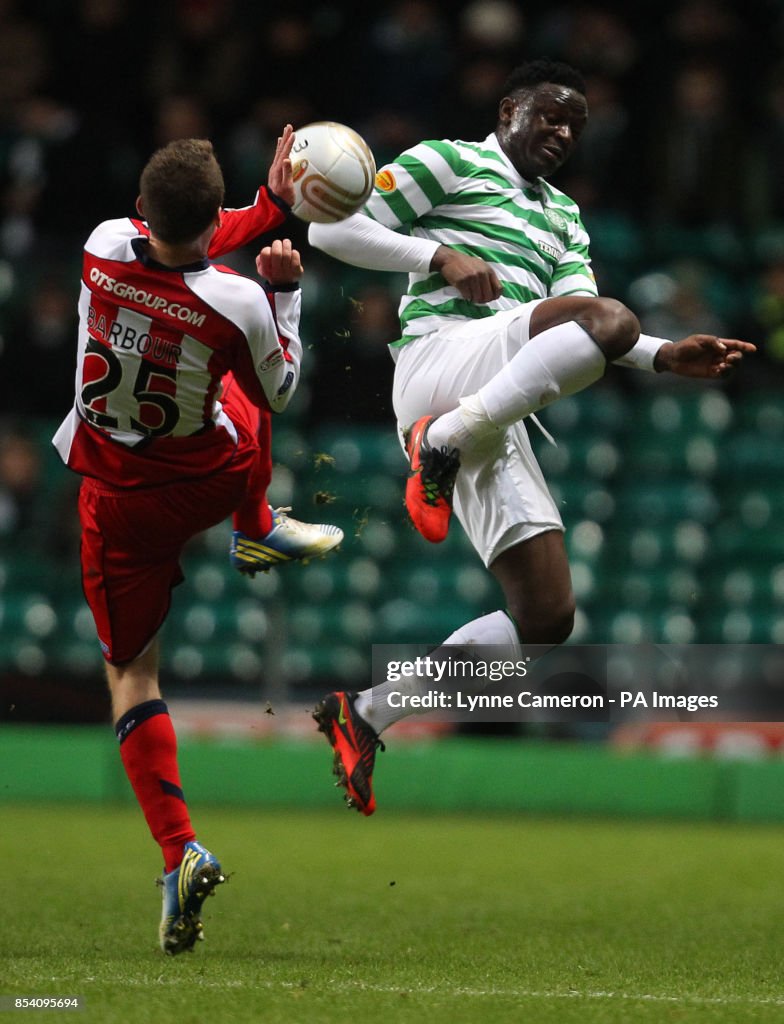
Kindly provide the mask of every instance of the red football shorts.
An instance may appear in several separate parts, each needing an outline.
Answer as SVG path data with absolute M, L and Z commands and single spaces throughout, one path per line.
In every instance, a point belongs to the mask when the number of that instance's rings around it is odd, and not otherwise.
M 83 478 L 78 506 L 82 530 L 81 558 L 83 591 L 95 621 L 98 636 L 105 659 L 112 664 L 125 664 L 143 653 L 162 625 L 170 609 L 172 588 L 184 579 L 179 560 L 184 546 L 189 539 L 229 517 L 239 506 L 263 502 L 266 515 L 266 485 L 271 474 L 269 414 L 253 406 L 228 374 L 224 379 L 224 408 L 238 429 L 239 441 L 229 464 L 207 476 L 138 489 L 115 488 L 92 478 Z
M 183 580 L 180 558 L 183 547 L 190 538 L 227 518 L 242 500 L 257 453 L 255 449 L 246 449 L 224 470 L 209 477 L 139 490 L 115 490 L 87 477 L 83 479 L 79 499 L 79 511 L 82 529 L 81 557 L 83 589 L 94 619 L 104 658 L 112 664 L 124 664 L 141 654 L 159 630 L 169 611 L 172 588 Z
M 237 429 L 238 441 L 229 463 L 211 474 L 138 489 L 115 487 L 84 476 L 79 495 L 79 515 L 82 526 L 82 586 L 93 617 L 104 658 L 113 665 L 122 665 L 139 656 L 162 627 L 171 605 L 171 592 L 183 579 L 180 556 L 187 541 L 227 518 L 238 508 L 261 503 L 267 517 L 266 488 L 272 471 L 268 412 L 257 409 L 227 374 L 223 381 L 223 407 Z

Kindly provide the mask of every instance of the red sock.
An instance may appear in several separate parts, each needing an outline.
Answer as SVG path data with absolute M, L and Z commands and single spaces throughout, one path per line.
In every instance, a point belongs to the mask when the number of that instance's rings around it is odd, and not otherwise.
M 121 717 L 116 726 L 124 768 L 155 840 L 162 848 L 166 873 L 174 870 L 182 860 L 184 844 L 195 838 L 181 786 L 178 766 L 176 737 L 166 704 L 161 700 L 151 700 L 138 705 Z
M 271 415 L 268 410 L 260 409 L 250 401 L 229 373 L 223 380 L 223 409 L 234 422 L 242 422 L 248 431 L 258 439 L 259 448 L 255 464 L 248 483 L 245 497 L 233 514 L 233 528 L 256 540 L 265 537 L 273 528 L 272 514 L 267 499 L 267 490 L 270 485 L 272 474 L 271 435 Z
M 272 513 L 266 497 L 266 491 L 270 481 L 271 472 L 271 457 L 260 453 L 251 474 L 245 498 L 235 510 L 232 517 L 233 529 L 241 532 L 252 539 L 257 540 L 263 538 L 271 531 L 273 526 Z M 269 462 L 270 471 L 267 472 L 266 462 Z

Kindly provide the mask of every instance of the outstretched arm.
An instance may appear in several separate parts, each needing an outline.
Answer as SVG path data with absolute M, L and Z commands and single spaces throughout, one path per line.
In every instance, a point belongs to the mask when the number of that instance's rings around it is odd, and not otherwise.
M 501 295 L 501 286 L 495 271 L 486 261 L 434 240 L 407 232 L 429 212 L 448 200 L 461 176 L 443 159 L 441 142 L 425 141 L 411 148 L 380 170 L 376 178 L 376 187 L 363 211 L 335 224 L 309 226 L 309 240 L 312 245 L 349 264 L 365 268 L 425 275 L 437 273 L 466 300 L 483 303 L 490 302 Z
M 292 177 L 292 165 L 290 157 L 292 147 L 295 140 L 294 130 L 291 124 L 286 124 L 281 135 L 277 140 L 276 150 L 268 173 L 268 189 L 283 200 L 289 206 L 293 206 L 295 195 Z
M 432 240 L 398 233 L 361 212 L 334 224 L 310 224 L 309 240 L 312 245 L 349 264 L 367 269 L 412 273 L 426 273 L 437 271 L 467 299 L 478 302 L 488 302 L 500 296 L 500 283 L 491 267 L 482 259 L 468 255 Z
M 440 247 L 438 242 L 397 232 L 359 211 L 340 222 L 329 224 L 310 224 L 308 238 L 311 245 L 348 264 L 366 269 L 411 273 L 428 273 L 435 253 Z
M 294 199 L 290 154 L 294 139 L 294 132 L 291 125 L 287 124 L 277 142 L 275 153 L 269 170 L 268 186 L 259 188 L 252 206 L 241 208 L 224 208 L 221 212 L 221 222 L 210 243 L 208 255 L 211 259 L 215 259 L 247 244 L 261 234 L 271 230 L 283 223 Z
M 720 338 L 708 335 L 696 334 L 676 342 L 666 342 L 659 349 L 654 359 L 654 369 L 658 372 L 668 371 L 685 377 L 714 379 L 724 377 L 740 364 L 745 354 L 756 352 L 756 346 L 751 343 L 734 339 Z

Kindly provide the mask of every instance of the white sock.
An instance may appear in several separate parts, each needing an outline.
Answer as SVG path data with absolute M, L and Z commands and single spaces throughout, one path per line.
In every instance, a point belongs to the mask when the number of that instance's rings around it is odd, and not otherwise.
M 391 707 L 389 700 L 391 693 L 407 696 L 415 695 L 422 696 L 432 688 L 434 681 L 415 677 L 403 677 L 395 682 L 384 682 L 363 691 L 357 697 L 355 703 L 355 711 L 379 734 L 393 723 L 418 712 L 410 707 L 399 707 L 402 701 L 396 696 Z
M 484 439 L 488 434 L 498 435 L 504 430 L 491 422 L 477 393 L 460 399 L 457 408 L 438 417 L 429 428 L 428 435 L 428 443 L 433 447 L 456 448 L 461 451 L 470 451 L 480 438 Z
M 500 371 L 476 393 L 490 421 L 498 427 L 506 427 L 558 399 L 582 390 L 600 378 L 604 374 L 607 362 L 602 351 L 586 331 L 574 321 L 545 330 L 526 343 Z
M 505 611 L 497 610 L 469 622 L 455 630 L 443 643 L 447 644 L 474 645 L 507 645 L 513 648 L 515 655 L 520 649 L 520 644 L 516 627 L 512 619 Z
M 474 394 L 460 399 L 458 407 L 436 419 L 428 431 L 428 441 L 433 447 L 444 446 L 468 452 L 491 433 L 496 433 L 559 398 L 581 390 L 598 380 L 604 373 L 607 361 L 600 349 L 584 329 L 574 321 L 548 329 L 525 344 L 502 369 Z
M 389 697 L 392 693 L 421 696 L 433 689 L 434 679 L 418 677 L 404 677 L 394 682 L 384 682 L 363 691 L 356 697 L 355 710 L 378 734 L 396 722 L 418 712 L 410 707 L 390 707 Z M 521 648 L 514 623 L 505 612 L 498 610 L 474 620 L 460 627 L 444 641 L 444 645 L 505 645 L 511 648 L 509 657 L 513 658 Z M 403 702 L 396 697 L 393 703 L 397 705 Z

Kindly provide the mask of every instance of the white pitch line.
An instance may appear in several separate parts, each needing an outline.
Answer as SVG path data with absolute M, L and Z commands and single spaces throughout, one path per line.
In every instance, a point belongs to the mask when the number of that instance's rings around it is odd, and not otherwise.
M 367 992 L 377 994 L 395 994 L 454 996 L 452 997 L 560 1000 L 596 1000 L 662 1003 L 677 1005 L 746 1006 L 784 1006 L 784 997 L 768 997 L 738 996 L 712 997 L 695 994 L 677 995 L 583 990 L 543 990 L 519 988 L 474 988 L 437 986 L 382 985 L 349 980 L 328 982 L 319 981 L 319 991 L 346 992 Z M 189 978 L 187 983 L 210 989 L 276 989 L 308 991 L 309 985 L 306 978 L 302 982 L 263 980 L 248 982 L 240 980 L 213 981 L 202 978 Z M 148 977 L 123 980 L 122 985 L 141 987 L 180 985 L 183 979 L 177 977 L 168 977 L 160 974 L 153 978 Z M 74 978 L 54 978 L 50 981 L 74 983 Z M 94 982 L 96 978 L 88 978 L 81 981 Z

